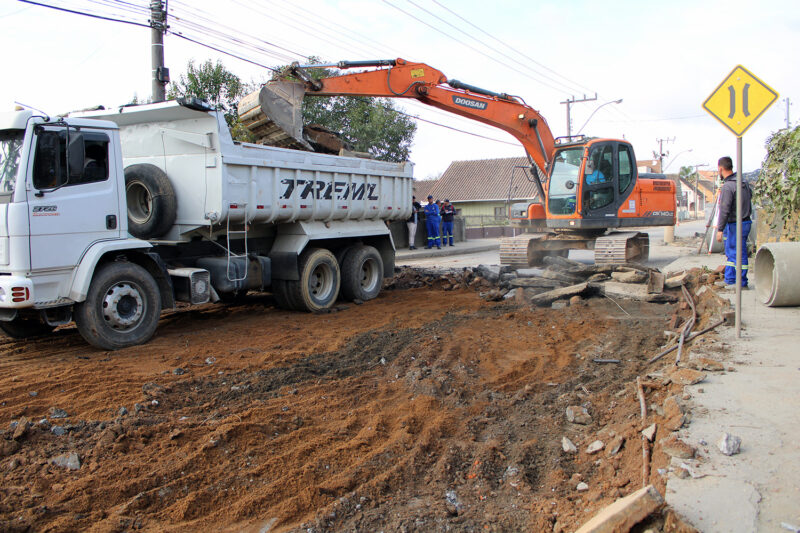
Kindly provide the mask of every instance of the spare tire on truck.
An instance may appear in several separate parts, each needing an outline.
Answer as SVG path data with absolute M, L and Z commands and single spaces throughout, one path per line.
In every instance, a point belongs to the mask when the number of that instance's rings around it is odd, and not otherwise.
M 165 172 L 155 165 L 149 164 L 135 164 L 126 168 L 124 172 L 125 176 L 128 220 L 128 232 L 135 237 L 143 239 L 153 239 L 163 236 L 175 222 L 177 211 L 177 202 L 174 190 Z

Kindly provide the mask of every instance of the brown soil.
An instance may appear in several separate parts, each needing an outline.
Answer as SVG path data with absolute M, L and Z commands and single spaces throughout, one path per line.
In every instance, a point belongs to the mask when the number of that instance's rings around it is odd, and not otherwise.
M 209 305 L 164 315 L 156 337 L 146 345 L 112 353 L 90 349 L 72 327 L 45 339 L 21 342 L 0 339 L 0 420 L 4 425 L 25 416 L 33 425 L 15 441 L 9 429 L 0 436 L 0 531 L 288 531 L 536 531 L 571 530 L 614 499 L 642 487 L 639 407 L 633 380 L 651 370 L 644 361 L 657 352 L 674 305 L 622 303 L 630 317 L 607 299 L 591 299 L 561 310 L 516 308 L 512 304 L 484 302 L 471 290 L 421 289 L 386 291 L 378 299 L 329 314 L 288 313 L 274 308 L 270 297 L 258 295 L 239 306 Z M 616 435 L 628 439 L 618 455 L 586 454 L 586 445 L 599 438 L 608 444 Z M 569 424 L 563 415 L 568 405 L 586 405 L 594 420 L 588 427 Z M 82 466 L 74 471 L 47 463 L 51 457 L 76 451 Z M 663 493 L 665 456 L 655 453 L 650 481 Z M 565 434 L 579 447 L 579 454 L 567 455 L 560 448 Z M 60 437 L 38 422 L 44 417 L 68 430 Z M 53 406 L 68 411 L 68 420 L 49 417 Z M 620 358 L 621 364 L 596 364 L 592 358 Z M 576 492 L 579 480 L 589 484 L 588 492 Z

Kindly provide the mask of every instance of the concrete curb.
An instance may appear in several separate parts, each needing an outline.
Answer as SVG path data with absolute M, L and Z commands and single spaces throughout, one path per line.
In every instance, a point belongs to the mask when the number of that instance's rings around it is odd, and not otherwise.
M 396 252 L 396 263 L 400 264 L 405 260 L 411 260 L 434 257 L 439 257 L 468 254 L 494 250 L 499 250 L 499 243 L 497 242 L 469 246 L 462 242 L 452 247 L 448 246 L 441 249 L 434 248 L 430 249 L 404 250 Z

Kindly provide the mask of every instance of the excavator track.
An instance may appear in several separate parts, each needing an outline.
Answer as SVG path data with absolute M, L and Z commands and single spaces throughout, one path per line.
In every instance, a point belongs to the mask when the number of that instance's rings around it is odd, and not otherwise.
M 569 249 L 579 249 L 587 247 L 586 243 L 592 240 L 582 237 L 570 237 L 553 233 L 527 233 L 513 237 L 501 239 L 500 248 L 500 259 L 501 265 L 506 265 L 516 268 L 525 268 L 541 264 L 546 255 L 567 257 Z
M 501 239 L 500 246 L 500 261 L 501 265 L 507 265 L 513 268 L 525 268 L 539 263 L 540 259 L 534 250 L 535 246 L 530 246 L 532 240 L 538 241 L 546 239 L 548 234 L 544 233 L 526 233 L 513 237 L 509 237 Z
M 595 264 L 624 264 L 633 261 L 646 261 L 649 256 L 649 235 L 646 233 L 634 232 L 612 232 L 607 235 L 599 237 L 595 240 L 594 255 Z
M 502 239 L 500 245 L 500 263 L 515 268 L 525 268 L 541 264 L 546 255 L 558 255 L 566 257 L 570 249 L 594 249 L 594 259 L 596 264 L 623 264 L 634 261 L 646 261 L 649 256 L 649 234 L 639 232 L 613 232 L 597 237 L 539 232 L 541 233 L 527 233 L 517 236 Z

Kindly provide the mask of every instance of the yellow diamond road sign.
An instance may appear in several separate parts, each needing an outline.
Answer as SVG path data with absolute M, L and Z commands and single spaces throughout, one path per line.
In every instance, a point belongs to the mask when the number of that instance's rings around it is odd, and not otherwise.
M 738 137 L 742 136 L 745 132 L 766 110 L 778 98 L 779 94 L 746 69 L 740 65 L 733 70 L 703 103 L 703 108 L 712 115 Z

